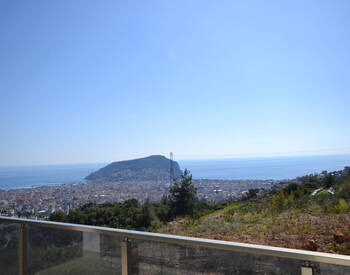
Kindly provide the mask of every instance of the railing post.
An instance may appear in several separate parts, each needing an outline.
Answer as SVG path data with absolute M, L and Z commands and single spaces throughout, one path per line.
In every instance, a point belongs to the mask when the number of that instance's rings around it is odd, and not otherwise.
M 130 242 L 126 236 L 121 243 L 121 255 L 122 271 L 122 275 L 131 275 L 131 246 Z
M 305 261 L 301 268 L 301 275 L 313 275 L 313 269 L 310 262 L 309 261 Z
M 19 271 L 19 275 L 26 275 L 27 273 L 27 225 L 23 223 L 22 223 L 19 229 L 19 245 L 18 250 L 19 262 L 18 260 L 19 265 L 18 269 Z

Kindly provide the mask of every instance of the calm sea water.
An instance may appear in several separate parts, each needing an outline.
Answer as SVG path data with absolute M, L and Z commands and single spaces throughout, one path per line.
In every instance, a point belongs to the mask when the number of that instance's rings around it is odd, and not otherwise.
M 207 160 L 191 160 L 181 161 L 180 164 L 181 168 L 188 168 L 195 179 L 275 179 L 273 180 L 289 179 L 314 173 L 318 173 L 325 170 L 330 171 L 342 170 L 346 166 L 350 166 L 350 155 L 332 155 L 330 156 L 309 156 L 287 157 L 246 158 L 225 159 Z
M 58 165 L 36 166 L 0 167 L 0 189 L 25 188 L 36 186 L 57 184 L 72 183 L 84 181 L 84 178 L 90 173 L 106 165 L 107 164 L 76 164 L 72 165 Z
M 335 155 L 331 156 L 283 157 L 253 158 L 218 159 L 186 160 L 178 161 L 182 170 L 186 168 L 190 170 L 195 179 L 272 179 L 278 180 L 283 179 L 289 179 L 325 170 L 330 171 L 341 170 L 346 166 L 350 166 L 350 155 Z M 76 164 L 74 165 L 27 166 L 23 167 L 0 167 L 0 189 L 27 188 L 34 186 L 81 182 L 90 173 L 106 165 L 107 164 Z

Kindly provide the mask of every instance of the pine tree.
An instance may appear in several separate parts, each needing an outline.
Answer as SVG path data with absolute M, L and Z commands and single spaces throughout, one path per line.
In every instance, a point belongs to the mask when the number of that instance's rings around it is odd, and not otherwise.
M 180 182 L 174 179 L 174 182 L 170 189 L 170 201 L 171 207 L 175 217 L 178 216 L 192 215 L 193 214 L 196 198 L 197 191 L 193 184 L 192 180 L 192 176 L 186 168 L 181 176 Z

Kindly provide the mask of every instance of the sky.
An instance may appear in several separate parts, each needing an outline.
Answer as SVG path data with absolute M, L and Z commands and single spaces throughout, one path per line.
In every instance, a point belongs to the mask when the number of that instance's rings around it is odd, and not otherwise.
M 0 8 L 0 166 L 105 162 L 173 152 L 175 159 L 291 155 L 339 154 L 350 153 L 350 1 L 331 0 L 281 1 L 208 1 L 204 0 L 148 1 L 35 0 L 31 1 L 1 0 Z

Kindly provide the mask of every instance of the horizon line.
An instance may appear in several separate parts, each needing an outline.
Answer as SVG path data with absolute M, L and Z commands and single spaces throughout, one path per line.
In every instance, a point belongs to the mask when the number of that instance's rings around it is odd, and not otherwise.
M 180 161 L 203 160 L 213 160 L 232 159 L 267 158 L 277 158 L 300 157 L 311 157 L 334 156 L 345 156 L 350 155 L 350 151 L 346 153 L 341 153 L 319 154 L 304 154 L 306 155 L 294 154 L 289 155 L 283 154 L 278 154 L 256 155 L 251 154 L 237 155 L 228 155 L 230 154 L 222 155 L 184 155 L 180 154 L 180 156 L 187 156 L 189 157 L 174 159 L 174 161 Z M 95 162 L 84 162 L 62 163 L 58 163 L 36 164 L 20 164 L 0 165 L 0 168 L 29 167 L 50 166 L 57 166 L 80 165 L 99 165 L 108 164 L 114 162 L 133 160 L 150 156 L 155 155 L 160 155 L 164 156 L 168 158 L 168 155 L 156 154 L 150 154 L 152 155 L 143 156 L 135 158 L 135 157 L 126 159 L 109 161 Z

